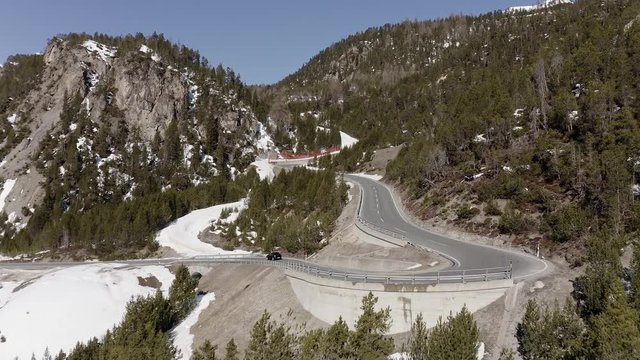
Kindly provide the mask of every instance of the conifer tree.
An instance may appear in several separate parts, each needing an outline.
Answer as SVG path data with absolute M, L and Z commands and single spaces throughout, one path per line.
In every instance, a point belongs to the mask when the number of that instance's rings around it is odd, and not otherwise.
M 271 328 L 270 319 L 271 315 L 265 310 L 259 320 L 254 325 L 251 331 L 249 343 L 245 353 L 244 360 L 259 360 L 266 359 L 265 355 L 268 347 L 268 338 Z
M 471 313 L 467 309 L 465 305 L 459 313 L 454 316 L 449 316 L 448 321 L 448 326 L 450 329 L 450 334 L 451 338 L 450 342 L 453 346 L 449 349 L 449 358 L 453 358 L 463 360 L 472 360 L 476 359 L 477 349 L 479 338 L 479 330 L 475 321 Z
M 618 279 L 611 284 L 612 287 L 611 294 L 606 301 L 606 306 L 605 310 L 594 318 L 591 335 L 594 345 L 593 352 L 594 358 L 603 359 L 619 360 L 626 359 L 640 359 L 640 331 L 638 328 L 638 313 L 628 305 L 621 282 Z
M 630 294 L 630 304 L 636 311 L 640 313 L 640 244 L 635 244 L 634 247 L 633 257 L 631 266 L 632 270 L 632 274 Z
M 355 358 L 362 359 L 386 359 L 393 349 L 393 339 L 383 337 L 389 329 L 391 324 L 391 317 L 389 308 L 382 309 L 377 311 L 374 309 L 378 299 L 370 291 L 369 294 L 363 298 L 361 307 L 362 313 L 357 320 L 355 326 L 355 330 L 352 334 L 350 342 L 352 345 Z
M 324 333 L 320 346 L 322 358 L 327 359 L 342 359 L 349 358 L 352 354 L 351 346 L 349 342 L 350 332 L 346 322 L 340 316 Z
M 538 335 L 540 326 L 541 314 L 537 302 L 531 298 L 527 303 L 522 321 L 522 322 L 517 325 L 516 330 L 516 336 L 518 340 L 518 351 L 524 360 L 534 359 L 533 355 L 540 346 Z
M 169 292 L 169 301 L 174 310 L 175 315 L 178 320 L 184 319 L 195 306 L 195 291 L 198 281 L 191 276 L 187 267 L 182 264 L 178 269 Z
M 412 325 L 410 333 L 409 346 L 409 353 L 412 359 L 417 360 L 428 360 L 429 351 L 428 344 L 429 340 L 428 335 L 427 326 L 423 319 L 422 313 L 419 313 Z
M 227 344 L 225 349 L 225 353 L 224 360 L 239 360 L 239 353 L 237 347 L 233 338 L 231 338 Z
M 513 351 L 509 349 L 503 348 L 502 349 L 500 353 L 499 358 L 498 360 L 515 360 L 515 356 Z
M 325 333 L 323 329 L 317 329 L 305 332 L 299 339 L 300 343 L 300 351 L 299 356 L 300 360 L 312 360 L 324 358 L 321 348 L 321 346 L 326 345 L 323 343 L 324 339 Z
M 193 355 L 192 360 L 217 360 L 216 354 L 217 346 L 212 345 L 209 340 L 205 340 L 205 341 L 196 351 Z

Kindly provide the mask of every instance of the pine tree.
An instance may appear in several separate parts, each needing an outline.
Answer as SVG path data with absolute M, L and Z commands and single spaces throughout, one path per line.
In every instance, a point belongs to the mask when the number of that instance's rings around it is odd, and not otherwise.
M 233 338 L 227 343 L 225 350 L 225 353 L 224 360 L 239 360 L 239 353 L 237 347 Z
M 427 346 L 429 351 L 428 356 L 428 360 L 442 360 L 449 359 L 449 354 L 452 347 L 456 345 L 452 343 L 450 329 L 445 321 L 440 317 L 435 326 L 429 331 L 429 340 Z
M 498 360 L 515 360 L 515 356 L 513 351 L 509 349 L 503 348 L 502 349 L 500 353 L 499 358 Z
M 524 315 L 521 323 L 517 324 L 516 331 L 516 336 L 518 340 L 518 351 L 525 360 L 536 358 L 534 356 L 536 350 L 540 347 L 539 338 L 538 339 L 539 333 L 541 317 L 539 308 L 535 300 L 531 299 L 527 302 Z
M 428 340 L 429 342 L 427 327 L 424 321 L 421 312 L 416 318 L 412 325 L 410 334 L 409 345 L 409 353 L 412 359 L 417 360 L 427 360 L 429 355 Z
M 205 341 L 196 351 L 193 355 L 192 360 L 217 360 L 216 354 L 217 346 L 212 345 L 209 340 L 205 340 Z
M 593 349 L 595 358 L 616 360 L 619 359 L 640 359 L 640 331 L 638 328 L 638 313 L 629 306 L 621 283 L 618 279 L 611 284 L 612 288 L 611 295 L 606 301 L 607 303 L 605 310 L 594 318 L 592 329 L 592 337 L 595 345 Z
M 265 360 L 278 360 L 295 359 L 297 354 L 296 352 L 297 340 L 295 336 L 291 333 L 290 328 L 283 323 L 278 324 L 272 324 L 270 334 L 269 334 L 267 350 Z
M 632 274 L 630 294 L 630 304 L 634 309 L 640 313 L 640 244 L 635 244 L 634 247 L 633 258 L 631 268 L 632 266 Z
M 174 310 L 175 315 L 178 320 L 184 319 L 195 306 L 195 291 L 198 281 L 191 276 L 187 267 L 183 265 L 181 265 L 176 272 L 175 278 L 169 292 L 169 301 Z
M 393 349 L 393 339 L 383 337 L 389 329 L 391 324 L 390 308 L 383 309 L 376 311 L 374 307 L 378 300 L 370 291 L 369 294 L 363 298 L 361 307 L 362 313 L 357 320 L 355 326 L 355 330 L 352 334 L 350 341 L 353 347 L 354 356 L 359 359 L 386 359 Z
M 176 119 L 173 119 L 169 124 L 165 131 L 164 142 L 164 158 L 168 164 L 174 165 L 178 165 L 180 160 L 182 159 L 182 150 L 180 142 L 180 133 L 178 127 L 178 123 Z
M 323 329 L 316 329 L 309 331 L 305 332 L 300 338 L 300 351 L 299 356 L 300 360 L 309 360 L 322 359 L 327 358 L 321 351 L 321 346 L 325 345 L 324 341 L 325 333 Z
M 268 348 L 268 338 L 271 328 L 270 319 L 271 315 L 265 310 L 259 320 L 254 325 L 251 331 L 249 343 L 245 353 L 244 360 L 259 360 L 266 359 L 265 355 Z
M 463 360 L 472 360 L 476 359 L 477 348 L 479 340 L 479 330 L 475 321 L 471 313 L 467 309 L 465 305 L 460 312 L 454 316 L 449 316 L 448 323 L 450 330 L 452 347 L 450 350 L 450 358 L 453 358 Z
M 343 359 L 351 357 L 352 353 L 351 344 L 349 343 L 350 335 L 350 331 L 345 321 L 340 317 L 325 332 L 320 345 L 320 350 L 323 359 Z

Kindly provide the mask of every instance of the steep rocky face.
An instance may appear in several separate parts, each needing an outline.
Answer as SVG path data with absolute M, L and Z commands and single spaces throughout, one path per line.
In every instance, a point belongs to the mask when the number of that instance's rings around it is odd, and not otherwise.
M 242 83 L 227 74 L 200 66 L 182 67 L 164 60 L 152 49 L 144 44 L 136 44 L 123 50 L 86 38 L 79 41 L 65 38 L 52 40 L 43 55 L 44 67 L 38 83 L 23 98 L 17 99 L 7 107 L 3 120 L 9 122 L 21 140 L 13 145 L 4 140 L 5 156 L 0 166 L 0 177 L 16 181 L 5 182 L 5 212 L 17 230 L 23 228 L 46 194 L 66 211 L 75 209 L 81 212 L 87 206 L 143 196 L 159 189 L 184 188 L 207 181 L 211 177 L 225 172 L 231 176 L 243 170 L 264 148 L 255 146 L 259 136 L 267 136 L 250 107 L 242 98 Z M 147 185 L 147 178 L 155 178 L 153 184 Z

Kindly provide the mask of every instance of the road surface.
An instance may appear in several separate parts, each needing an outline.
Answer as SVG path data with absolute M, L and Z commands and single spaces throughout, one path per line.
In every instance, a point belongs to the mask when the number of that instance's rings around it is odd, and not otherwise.
M 155 259 L 128 260 L 117 262 L 125 266 L 162 265 L 167 266 L 176 264 L 207 265 L 225 263 L 269 265 L 312 274 L 321 277 L 348 280 L 357 282 L 404 283 L 422 283 L 480 281 L 513 277 L 515 279 L 536 275 L 544 271 L 548 267 L 544 261 L 522 252 L 475 244 L 443 236 L 423 229 L 411 223 L 401 212 L 387 186 L 381 182 L 357 175 L 348 175 L 344 177 L 360 185 L 363 195 L 361 203 L 358 209 L 359 217 L 374 226 L 402 235 L 404 240 L 427 248 L 449 258 L 454 265 L 450 270 L 436 272 L 420 271 L 398 273 L 368 272 L 359 270 L 324 266 L 298 259 L 284 258 L 280 261 L 268 261 L 261 255 L 237 255 L 182 257 Z M 88 262 L 0 262 L 0 268 L 34 270 L 83 265 Z M 511 263 L 513 267 L 512 272 L 507 270 Z
M 450 259 L 454 263 L 453 268 L 463 270 L 490 268 L 513 265 L 513 278 L 517 279 L 532 276 L 547 270 L 547 262 L 521 251 L 505 249 L 472 243 L 449 237 L 428 231 L 413 224 L 402 212 L 387 186 L 383 183 L 370 178 L 356 175 L 346 175 L 345 179 L 359 184 L 362 190 L 363 197 L 359 215 L 365 221 L 376 226 L 401 235 L 409 242 L 425 247 Z

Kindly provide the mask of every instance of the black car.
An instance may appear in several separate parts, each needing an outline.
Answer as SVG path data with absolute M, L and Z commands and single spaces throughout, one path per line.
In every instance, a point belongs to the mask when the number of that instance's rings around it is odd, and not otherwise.
M 276 251 L 272 252 L 267 255 L 267 259 L 270 260 L 280 260 L 282 259 L 282 255 L 278 252 L 274 252 Z

